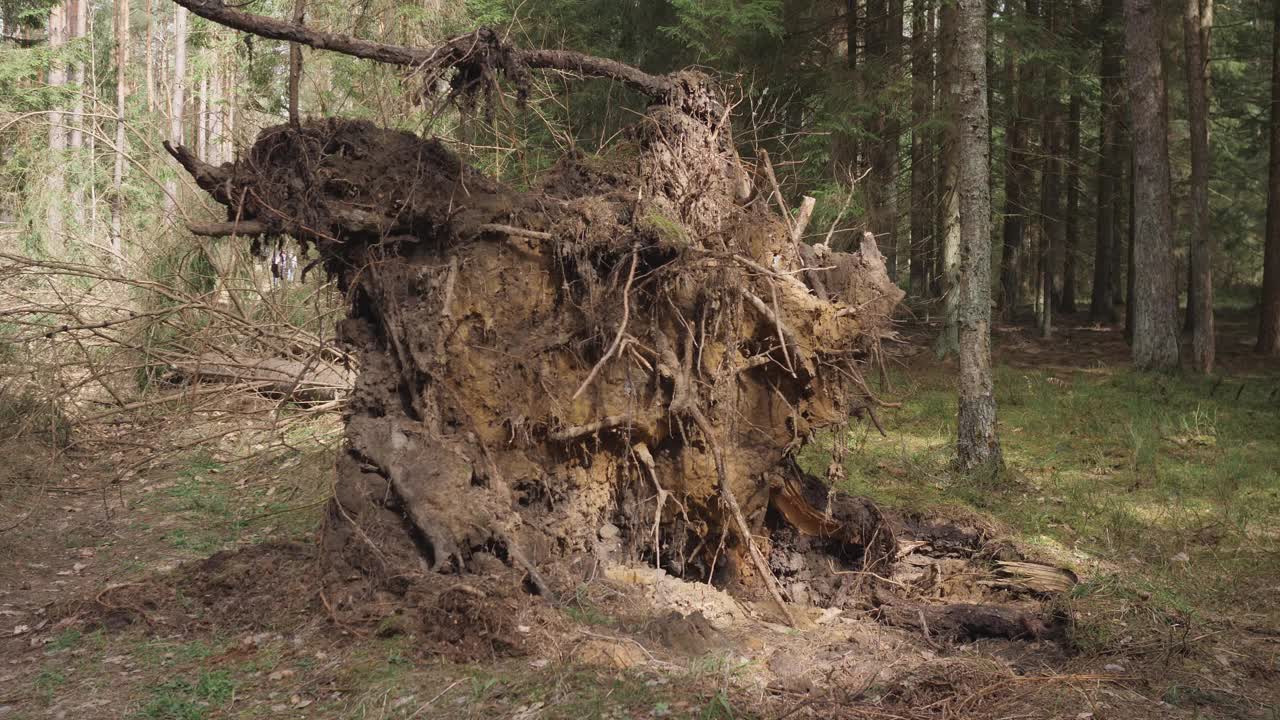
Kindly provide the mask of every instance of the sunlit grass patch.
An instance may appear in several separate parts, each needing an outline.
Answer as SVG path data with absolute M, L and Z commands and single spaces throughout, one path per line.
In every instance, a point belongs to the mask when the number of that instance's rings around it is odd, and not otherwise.
M 1013 529 L 1026 545 L 1037 546 L 1078 569 L 1124 569 L 1125 577 L 1201 607 L 1257 604 L 1246 591 L 1280 570 L 1280 436 L 1280 415 L 1264 393 L 1242 394 L 1217 390 L 1215 380 L 1128 372 L 1090 373 L 998 367 L 995 372 L 1001 440 L 1009 471 L 996 480 L 957 475 L 952 470 L 956 399 L 953 374 L 938 366 L 892 378 L 903 407 L 879 411 L 887 438 L 856 424 L 848 430 L 847 489 L 893 507 L 924 509 L 956 504 L 982 512 Z M 829 436 L 808 450 L 801 463 L 814 471 L 827 467 L 831 444 Z

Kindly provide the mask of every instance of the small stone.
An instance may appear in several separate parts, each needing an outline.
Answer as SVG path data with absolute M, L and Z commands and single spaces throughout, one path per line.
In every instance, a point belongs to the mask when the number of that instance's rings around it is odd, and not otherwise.
M 599 535 L 602 540 L 611 540 L 618 537 L 620 534 L 620 529 L 615 525 L 611 523 L 606 523 L 599 528 Z

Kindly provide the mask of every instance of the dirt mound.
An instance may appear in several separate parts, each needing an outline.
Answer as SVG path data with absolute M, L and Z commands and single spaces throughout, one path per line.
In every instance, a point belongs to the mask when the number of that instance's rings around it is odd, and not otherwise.
M 326 617 L 334 630 L 366 636 L 412 635 L 422 656 L 441 656 L 461 662 L 524 654 L 528 637 L 520 631 L 521 622 L 532 622 L 537 609 L 530 608 L 510 569 L 497 565 L 498 574 L 463 578 L 421 573 L 359 592 L 344 592 L 350 585 L 326 585 L 316 571 L 320 559 L 315 546 L 292 543 L 268 543 L 215 554 L 202 561 L 184 564 L 171 573 L 145 581 L 108 586 L 91 597 L 78 598 L 51 609 L 50 618 L 60 626 L 82 625 L 117 630 L 136 624 L 156 633 L 292 633 L 319 617 Z

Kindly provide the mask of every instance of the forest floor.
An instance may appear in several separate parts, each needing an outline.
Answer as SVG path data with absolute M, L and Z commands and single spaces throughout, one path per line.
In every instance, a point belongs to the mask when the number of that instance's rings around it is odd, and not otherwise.
M 902 328 L 903 342 L 890 347 L 887 398 L 903 405 L 880 413 L 885 436 L 860 423 L 848 430 L 847 488 L 897 512 L 922 512 L 992 529 L 1027 551 L 1076 571 L 1082 582 L 1060 602 L 1072 626 L 1066 642 L 939 644 L 919 631 L 886 627 L 866 617 L 816 614 L 803 630 L 765 623 L 687 643 L 662 630 L 666 608 L 620 577 L 587 582 L 558 609 L 533 598 L 513 618 L 523 651 L 512 657 L 444 659 L 411 633 L 335 625 L 309 586 L 315 536 L 332 480 L 335 419 L 293 431 L 285 451 L 233 462 L 255 439 L 237 436 L 237 416 L 153 414 L 120 429 L 120 441 L 57 453 L 32 440 L 1 447 L 0 503 L 18 511 L 0 522 L 0 719 L 35 718 L 594 718 L 1280 718 L 1280 367 L 1254 359 L 1247 346 L 1250 317 L 1223 312 L 1219 375 L 1209 379 L 1134 374 L 1120 331 L 1062 317 L 1054 339 L 1041 341 L 1027 325 L 996 327 L 997 394 L 1008 473 L 994 481 L 957 477 L 946 468 L 955 425 L 955 361 L 938 362 L 927 348 L 934 329 L 923 323 Z M 831 437 L 809 448 L 801 462 L 825 472 Z M 165 585 L 173 602 L 156 604 L 142 589 Z M 224 425 L 223 441 L 184 448 L 190 438 L 217 434 Z

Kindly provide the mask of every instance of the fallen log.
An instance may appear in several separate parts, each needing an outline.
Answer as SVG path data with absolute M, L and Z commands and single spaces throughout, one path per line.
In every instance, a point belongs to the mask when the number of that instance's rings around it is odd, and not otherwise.
M 245 384 L 260 392 L 278 395 L 290 400 L 314 402 L 335 400 L 346 394 L 354 384 L 354 372 L 322 361 L 303 361 L 274 357 L 259 357 L 221 353 L 205 353 L 193 358 L 175 361 L 170 364 L 173 373 L 179 378 L 195 382 L 213 382 Z

